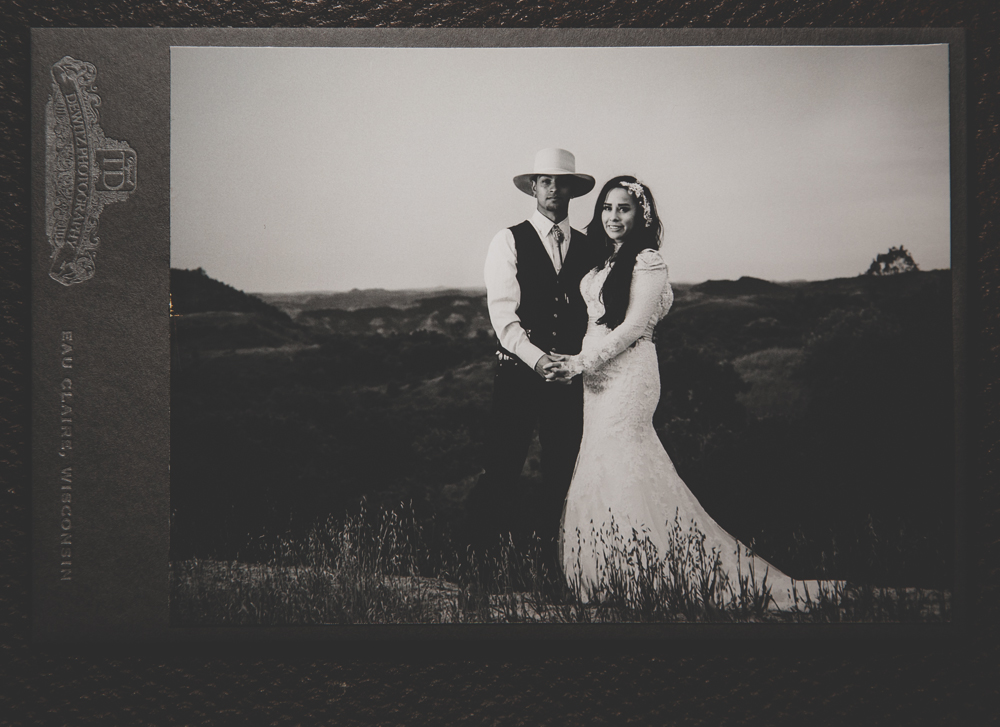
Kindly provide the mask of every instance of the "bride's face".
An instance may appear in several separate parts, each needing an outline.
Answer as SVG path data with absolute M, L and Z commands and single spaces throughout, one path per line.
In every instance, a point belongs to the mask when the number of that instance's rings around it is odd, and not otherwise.
M 602 214 L 602 223 L 609 238 L 616 242 L 623 240 L 631 231 L 635 225 L 637 214 L 635 201 L 624 188 L 615 188 L 610 191 L 605 199 Z

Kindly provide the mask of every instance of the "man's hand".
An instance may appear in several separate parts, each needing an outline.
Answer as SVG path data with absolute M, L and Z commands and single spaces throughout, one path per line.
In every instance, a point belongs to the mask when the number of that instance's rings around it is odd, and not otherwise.
M 572 378 L 562 362 L 562 357 L 545 354 L 538 361 L 535 366 L 535 371 L 547 381 L 564 384 L 569 384 Z
M 534 369 L 535 372 L 544 378 L 549 379 L 549 373 L 548 371 L 555 363 L 549 354 L 543 354 L 536 363 Z

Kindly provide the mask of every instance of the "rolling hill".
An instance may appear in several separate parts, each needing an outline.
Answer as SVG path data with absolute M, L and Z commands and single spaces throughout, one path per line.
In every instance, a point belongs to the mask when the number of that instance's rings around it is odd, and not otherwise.
M 819 552 L 836 552 L 843 573 L 871 570 L 871 547 L 882 549 L 881 562 L 911 584 L 948 579 L 950 568 L 953 416 L 950 271 L 921 271 L 903 275 L 778 284 L 751 278 L 677 286 L 674 308 L 656 329 L 662 395 L 653 421 L 679 473 L 722 526 L 792 569 L 796 561 L 815 562 Z M 410 501 L 446 526 L 462 512 L 465 494 L 480 470 L 489 412 L 494 341 L 483 295 L 467 291 L 363 291 L 258 299 L 195 271 L 172 271 L 174 317 L 171 403 L 172 557 L 232 556 L 264 533 L 302 534 L 318 519 L 341 514 L 364 496 L 371 501 Z M 524 482 L 529 503 L 538 464 L 535 449 Z

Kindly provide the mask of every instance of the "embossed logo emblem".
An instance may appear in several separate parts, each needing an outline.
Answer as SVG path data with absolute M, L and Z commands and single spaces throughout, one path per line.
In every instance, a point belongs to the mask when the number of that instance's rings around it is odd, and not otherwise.
M 100 242 L 95 234 L 101 212 L 106 204 L 127 200 L 137 183 L 137 154 L 126 142 L 107 138 L 102 130 L 98 113 L 101 102 L 95 87 L 97 72 L 93 64 L 66 56 L 52 66 L 52 89 L 46 107 L 46 233 L 51 248 L 50 277 L 63 285 L 83 282 L 93 277 L 96 271 L 95 256 Z

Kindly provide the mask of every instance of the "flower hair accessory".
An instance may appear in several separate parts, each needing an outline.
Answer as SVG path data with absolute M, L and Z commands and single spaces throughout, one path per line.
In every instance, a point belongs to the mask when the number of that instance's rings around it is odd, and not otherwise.
M 652 216 L 651 207 L 645 193 L 644 185 L 640 182 L 633 182 L 621 181 L 620 185 L 627 189 L 640 203 L 643 209 L 643 215 L 645 222 L 645 227 L 650 227 L 652 223 Z

